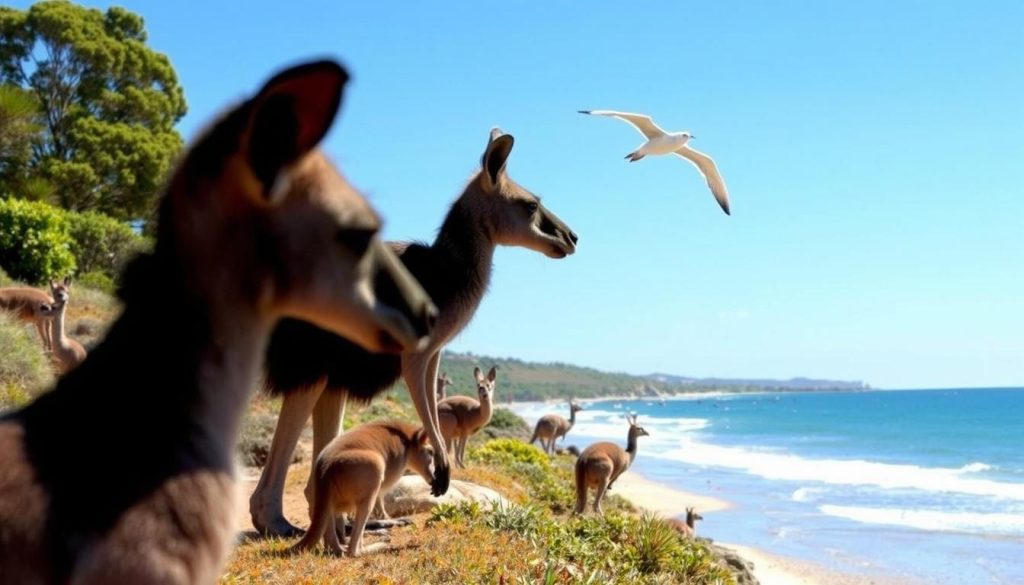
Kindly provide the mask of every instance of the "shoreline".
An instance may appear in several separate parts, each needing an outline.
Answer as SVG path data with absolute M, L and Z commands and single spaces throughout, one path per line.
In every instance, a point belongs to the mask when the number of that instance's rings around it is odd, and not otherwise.
M 842 572 L 821 565 L 813 561 L 774 554 L 761 548 L 712 540 L 715 546 L 733 551 L 753 565 L 752 572 L 762 585 L 909 585 L 914 582 L 893 576 Z M 616 482 L 615 491 L 638 507 L 666 518 L 684 515 L 687 507 L 695 507 L 700 514 L 714 513 L 734 507 L 731 502 L 678 489 L 649 479 L 633 471 L 626 471 Z M 701 533 L 699 524 L 696 533 L 702 537 L 709 536 Z

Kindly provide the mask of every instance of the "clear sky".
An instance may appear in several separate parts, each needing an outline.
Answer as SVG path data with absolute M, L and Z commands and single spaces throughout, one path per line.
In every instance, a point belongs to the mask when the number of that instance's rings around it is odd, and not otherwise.
M 449 204 L 477 165 L 491 126 L 498 125 L 517 139 L 508 167 L 513 178 L 537 193 L 581 238 L 577 255 L 558 262 L 519 248 L 498 251 L 491 290 L 469 328 L 451 345 L 451 349 L 641 373 L 662 372 L 700 376 L 759 377 L 806 376 L 864 380 L 880 388 L 1024 385 L 1024 2 L 1008 1 L 554 2 L 161 2 L 123 2 L 145 17 L 152 47 L 171 56 L 191 108 L 179 127 L 188 139 L 228 103 L 255 89 L 276 67 L 325 54 L 343 59 L 353 75 L 340 120 L 325 148 L 386 217 L 388 239 L 432 239 Z M 722 215 L 696 170 L 674 156 L 624 163 L 641 137 L 621 121 L 581 116 L 575 110 L 602 108 L 649 113 L 667 130 L 688 130 L 698 136 L 693 145 L 715 157 L 731 191 L 733 216 Z

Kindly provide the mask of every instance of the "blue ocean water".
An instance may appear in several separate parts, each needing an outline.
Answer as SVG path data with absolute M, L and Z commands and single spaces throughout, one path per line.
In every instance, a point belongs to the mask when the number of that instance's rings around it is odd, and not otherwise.
M 706 515 L 699 533 L 715 539 L 758 547 L 776 553 L 811 560 L 840 571 L 885 575 L 923 583 L 1024 583 L 1024 424 L 1024 389 L 948 389 L 942 390 L 795 393 L 700 396 L 662 401 L 642 400 L 590 402 L 564 443 L 583 446 L 596 439 L 625 441 L 625 414 L 633 411 L 652 436 L 642 438 L 634 470 L 651 479 L 685 490 L 717 497 L 735 504 L 731 509 Z M 561 405 L 524 404 L 515 409 L 531 423 L 544 413 L 562 411 Z

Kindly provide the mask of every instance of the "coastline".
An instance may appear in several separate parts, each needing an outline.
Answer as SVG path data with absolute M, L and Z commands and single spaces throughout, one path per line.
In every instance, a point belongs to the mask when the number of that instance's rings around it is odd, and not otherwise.
M 914 582 L 893 576 L 846 573 L 830 569 L 811 561 L 778 555 L 750 546 L 714 541 L 715 545 L 733 551 L 753 565 L 753 573 L 761 585 L 909 585 Z M 731 508 L 733 503 L 721 499 L 685 491 L 653 481 L 633 471 L 626 471 L 615 484 L 615 491 L 641 508 L 667 518 L 685 515 L 686 507 L 695 507 L 700 514 L 709 514 Z M 708 535 L 702 534 L 698 523 L 697 534 L 703 537 Z

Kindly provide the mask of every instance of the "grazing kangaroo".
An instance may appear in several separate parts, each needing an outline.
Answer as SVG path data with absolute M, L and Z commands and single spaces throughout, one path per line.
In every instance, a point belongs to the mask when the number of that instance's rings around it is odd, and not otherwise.
M 627 446 L 625 450 L 616 444 L 609 442 L 599 442 L 586 447 L 575 463 L 575 476 L 577 497 L 574 514 L 583 514 L 586 505 L 588 489 L 592 487 L 597 489 L 593 506 L 594 513 L 603 514 L 601 503 L 606 492 L 621 474 L 629 468 L 635 458 L 637 450 L 637 438 L 641 436 L 650 436 L 648 432 L 637 423 L 636 415 L 630 415 L 627 419 L 629 426 Z
M 65 332 L 65 318 L 67 303 L 44 304 L 40 306 L 40 313 L 47 318 L 51 336 L 51 348 L 52 358 L 62 376 L 76 367 L 84 361 L 87 353 L 84 347 L 77 341 L 67 336 Z
M 494 252 L 498 245 L 521 246 L 559 260 L 575 252 L 577 236 L 533 195 L 510 178 L 505 167 L 513 146 L 513 137 L 496 129 L 491 132 L 478 174 L 471 178 L 460 197 L 452 205 L 433 244 L 393 243 L 402 262 L 425 288 L 441 313 L 425 347 L 396 356 L 372 355 L 345 340 L 306 323 L 287 319 L 276 328 L 268 347 L 265 378 L 270 392 L 285 395 L 267 462 L 249 505 L 254 527 L 267 535 L 295 535 L 297 530 L 282 515 L 282 498 L 289 463 L 303 426 L 313 412 L 313 457 L 338 433 L 347 399 L 365 402 L 389 388 L 402 376 L 435 453 L 435 477 L 431 491 L 436 495 L 446 493 L 451 473 L 437 415 L 435 387 L 442 348 L 470 322 L 486 291 L 490 279 Z M 312 503 L 313 482 L 307 482 L 306 499 Z
M 685 522 L 681 521 L 677 518 L 673 518 L 665 520 L 666 523 L 684 537 L 692 539 L 696 537 L 696 522 L 704 519 L 703 516 L 695 512 L 694 507 L 686 507 L 686 518 Z
M 193 145 L 169 179 L 160 205 L 155 249 L 128 264 L 119 293 L 125 307 L 104 340 L 81 365 L 59 380 L 56 388 L 0 421 L 0 584 L 209 584 L 219 577 L 235 531 L 234 443 L 274 325 L 282 315 L 302 318 L 364 344 L 368 349 L 398 351 L 419 346 L 434 310 L 425 294 L 379 240 L 380 218 L 316 148 L 335 117 L 348 75 L 336 62 L 315 62 L 288 69 L 271 78 L 256 95 L 234 108 Z M 382 301 L 382 289 L 398 301 Z
M 534 432 L 530 442 L 532 444 L 539 440 L 545 453 L 551 455 L 555 453 L 555 443 L 559 438 L 563 438 L 575 424 L 576 418 L 576 413 L 585 409 L 580 405 L 570 398 L 570 419 L 568 420 L 559 415 L 551 414 L 541 417 L 536 424 Z
M 334 523 L 336 515 L 355 514 L 348 542 L 348 557 L 354 557 L 386 547 L 385 542 L 362 547 L 362 535 L 371 511 L 381 494 L 394 485 L 407 469 L 419 474 L 429 485 L 434 479 L 434 453 L 422 428 L 399 422 L 385 422 L 364 424 L 333 439 L 317 457 L 313 471 L 314 498 L 310 514 L 310 526 L 303 538 L 291 549 L 296 552 L 311 549 L 322 537 L 326 550 L 341 556 L 342 548 Z
M 491 419 L 497 367 L 491 368 L 485 378 L 479 367 L 474 369 L 474 376 L 477 384 L 478 400 L 465 396 L 452 396 L 438 403 L 438 416 L 442 434 L 450 455 L 454 448 L 455 463 L 461 468 L 465 468 L 464 460 L 465 448 L 468 438 L 488 424 Z
M 20 320 L 27 322 L 32 322 L 35 326 L 45 350 L 50 352 L 52 343 L 49 325 L 50 321 L 50 315 L 43 314 L 41 310 L 43 305 L 49 305 L 66 303 L 70 296 L 71 281 L 70 277 L 66 277 L 62 282 L 50 281 L 50 297 L 44 292 L 35 288 L 25 287 L 16 287 L 0 288 L 0 311 L 7 311 L 12 313 Z
M 437 399 L 438 403 L 446 398 L 446 388 L 454 383 L 453 382 L 444 371 L 437 377 Z

